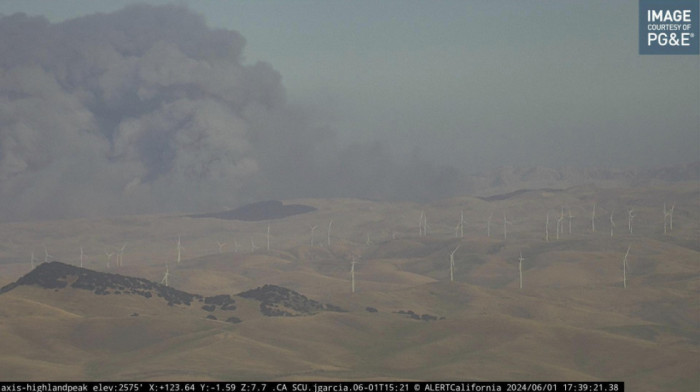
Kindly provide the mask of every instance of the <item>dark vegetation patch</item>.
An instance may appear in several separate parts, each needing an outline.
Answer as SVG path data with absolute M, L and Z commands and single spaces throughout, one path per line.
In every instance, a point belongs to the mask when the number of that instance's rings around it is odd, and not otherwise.
M 376 313 L 379 311 L 376 308 L 372 307 L 366 307 L 366 311 L 372 313 Z
M 342 312 L 343 310 L 336 306 L 328 304 L 324 305 L 292 290 L 283 287 L 272 285 L 266 285 L 238 294 L 239 297 L 260 301 L 260 309 L 263 315 L 268 316 L 296 316 L 309 315 L 324 311 L 331 311 Z
M 410 318 L 416 320 L 430 321 L 434 321 L 438 320 L 437 316 L 432 315 L 428 314 L 419 315 L 411 310 L 400 310 L 394 313 L 405 315 Z M 443 317 L 438 318 L 443 321 L 444 317 Z
M 209 314 L 211 315 L 209 315 L 205 318 L 213 320 L 217 320 L 217 318 L 213 315 Z
M 192 215 L 193 218 L 212 218 L 232 220 L 252 221 L 256 221 L 285 218 L 286 217 L 316 211 L 315 207 L 303 205 L 285 205 L 280 201 L 263 201 L 242 206 L 233 210 L 197 215 Z
M 242 322 L 242 320 L 236 317 L 233 316 L 228 318 L 224 321 L 235 324 Z

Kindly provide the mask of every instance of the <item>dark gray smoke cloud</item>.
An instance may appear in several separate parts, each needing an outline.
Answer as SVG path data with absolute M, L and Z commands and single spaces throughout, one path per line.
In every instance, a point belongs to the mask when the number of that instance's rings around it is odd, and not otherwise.
M 0 17 L 0 217 L 4 219 L 53 218 L 98 215 L 171 211 L 206 212 L 258 199 L 275 198 L 344 196 L 379 198 L 423 199 L 458 191 L 457 172 L 416 159 L 394 160 L 382 144 L 360 144 L 342 148 L 336 145 L 332 131 L 317 126 L 300 111 L 287 104 L 280 75 L 267 63 L 245 64 L 243 54 L 245 39 L 235 31 L 208 28 L 203 17 L 183 7 L 137 5 L 109 14 L 96 14 L 52 25 L 44 18 L 18 14 Z

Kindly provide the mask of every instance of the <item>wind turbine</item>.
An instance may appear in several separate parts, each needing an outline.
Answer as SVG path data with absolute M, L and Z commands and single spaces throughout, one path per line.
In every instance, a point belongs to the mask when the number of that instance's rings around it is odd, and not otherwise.
M 117 263 L 119 267 L 122 267 L 123 265 L 123 255 L 126 245 L 126 243 L 123 243 L 125 244 L 121 247 L 119 252 L 117 256 Z
M 166 262 L 166 271 L 162 280 L 161 279 L 161 284 L 163 284 L 167 287 L 168 286 L 168 282 L 169 272 L 168 265 Z
M 181 253 L 184 248 L 181 244 L 181 240 L 180 236 L 178 236 L 177 247 L 177 263 L 180 264 L 181 260 Z
M 421 214 L 419 220 L 419 237 L 425 236 L 424 223 L 425 214 L 424 211 L 421 211 Z
M 627 259 L 631 246 L 632 245 L 629 245 L 626 253 L 623 259 L 623 287 L 626 288 L 626 269 Z
M 327 245 L 330 250 L 331 244 L 331 230 L 333 221 L 332 218 L 329 222 L 327 232 Z
M 487 225 L 487 236 L 490 237 L 490 230 L 491 222 L 493 215 L 493 213 L 491 213 L 488 218 Z
M 630 234 L 633 234 L 632 223 L 633 218 L 636 216 L 633 212 L 633 209 L 629 209 L 627 210 L 628 218 L 628 227 Z
M 549 241 L 549 233 L 548 229 L 549 221 L 549 212 L 547 212 L 546 215 L 545 236 L 545 239 L 548 243 Z
M 610 217 L 610 222 L 611 224 L 610 229 L 610 233 L 612 239 L 613 235 L 615 224 L 613 220 L 614 210 L 614 208 L 611 212 Z
M 596 202 L 594 202 L 592 214 L 591 219 L 592 228 L 592 232 L 595 232 L 595 225 L 596 207 Z
M 223 247 L 227 244 L 224 242 L 218 242 L 217 240 L 217 244 L 219 249 L 219 254 L 222 254 L 223 252 Z
M 353 254 L 352 258 L 351 267 L 351 292 L 354 293 L 355 291 L 355 264 L 357 264 L 356 258 Z
M 563 234 L 563 224 L 562 222 L 564 218 L 563 209 L 563 207 L 562 206 L 560 215 L 557 219 L 557 233 L 556 238 L 558 241 L 560 232 Z
M 315 246 L 314 245 L 314 233 L 316 229 L 319 226 L 315 225 L 311 227 L 311 235 L 310 233 L 311 241 L 311 247 Z
M 522 289 L 522 262 L 526 259 L 522 257 L 522 252 L 520 252 L 519 261 L 519 266 L 520 284 L 520 289 Z
M 45 258 L 44 262 L 46 263 L 48 262 L 50 258 L 54 257 L 53 256 L 49 254 L 46 247 L 44 245 L 45 254 Z
M 31 257 L 30 261 L 31 269 L 33 270 L 35 267 L 35 258 L 34 251 L 31 252 Z
M 107 268 L 110 268 L 110 262 L 111 258 L 114 254 L 114 252 L 107 252 L 106 250 L 105 254 L 107 259 L 106 264 Z
M 508 224 L 512 225 L 512 222 L 511 222 L 506 219 L 506 215 L 505 210 L 503 214 L 504 222 L 504 240 L 507 240 L 507 226 Z
M 461 244 L 460 244 L 451 252 L 450 257 L 450 281 L 454 281 L 454 255 L 459 248 L 460 248 Z
M 571 214 L 571 210 L 569 207 L 568 211 L 569 229 L 569 234 L 572 234 L 572 224 L 573 218 L 575 218 L 576 217 Z
M 673 214 L 675 206 L 675 204 L 674 203 L 671 207 L 670 212 L 670 221 L 669 219 L 670 229 L 672 232 L 673 228 Z
M 81 269 L 83 267 L 83 263 L 84 257 L 83 247 L 81 245 L 80 250 L 80 265 Z

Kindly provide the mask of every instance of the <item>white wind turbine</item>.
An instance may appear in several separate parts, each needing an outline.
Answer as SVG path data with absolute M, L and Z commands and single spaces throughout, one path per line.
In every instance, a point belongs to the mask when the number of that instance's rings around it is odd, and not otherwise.
M 493 215 L 493 213 L 491 213 L 488 218 L 487 223 L 487 237 L 490 237 L 490 228 Z
M 626 288 L 626 272 L 627 266 L 626 268 L 627 263 L 627 259 L 631 246 L 632 245 L 629 245 L 626 253 L 623 259 L 623 287 Z
M 356 258 L 353 254 L 352 258 L 351 267 L 351 292 L 354 293 L 355 293 L 355 264 L 357 264 Z
M 596 202 L 594 202 L 592 214 L 591 216 L 592 232 L 595 232 L 595 226 L 596 208 Z
M 557 241 L 559 238 L 559 234 L 562 233 L 563 235 L 563 224 L 562 222 L 564 218 L 563 209 L 563 207 L 562 206 L 560 215 L 557 219 L 557 232 L 556 237 Z
M 35 258 L 34 251 L 31 252 L 31 257 L 30 261 L 31 269 L 33 270 L 35 267 Z
M 44 261 L 46 264 L 49 260 L 49 259 L 53 257 L 53 256 L 48 253 L 46 246 L 44 246 L 45 253 L 45 257 Z
M 166 271 L 162 280 L 161 279 L 161 284 L 163 284 L 166 286 L 170 285 L 168 284 L 169 270 L 167 262 L 166 264 Z
M 331 230 L 333 221 L 332 218 L 329 222 L 327 232 L 327 245 L 330 250 L 331 244 Z
M 110 262 L 111 258 L 114 254 L 114 252 L 110 252 L 106 251 L 105 253 L 106 257 L 106 267 L 109 268 L 110 268 Z
M 636 215 L 634 215 L 633 211 L 634 211 L 633 209 L 629 209 L 627 210 L 628 218 L 628 227 L 630 234 L 633 234 L 632 223 L 632 221 Z
M 450 254 L 450 281 L 454 281 L 454 255 L 459 248 L 460 248 L 461 244 L 460 243 Z
M 573 218 L 575 218 L 576 217 L 571 214 L 571 210 L 569 207 L 568 212 L 569 234 L 572 234 L 572 224 Z
M 424 221 L 425 215 L 424 211 L 421 211 L 421 214 L 419 220 L 419 237 L 425 236 Z
M 674 203 L 671 207 L 670 212 L 669 210 L 670 215 L 669 224 L 670 231 L 674 230 L 673 229 L 673 214 L 675 206 L 675 204 Z
M 526 259 L 522 257 L 522 252 L 520 252 L 519 261 L 519 268 L 520 284 L 520 288 L 521 290 L 523 286 L 522 283 L 522 262 Z
M 126 247 L 126 243 L 123 243 L 125 244 L 121 247 L 117 256 L 117 263 L 119 267 L 122 267 L 123 265 L 123 257 L 124 251 Z
M 613 219 L 614 213 L 614 208 L 611 212 L 610 217 L 610 224 L 611 222 L 610 229 L 610 234 L 611 238 L 613 237 L 615 224 Z
M 314 245 L 314 233 L 318 226 L 316 225 L 315 225 L 311 227 L 311 232 L 310 236 L 311 242 L 311 247 L 315 246 Z
M 178 236 L 177 247 L 176 246 L 177 254 L 177 263 L 180 264 L 181 260 L 181 255 L 183 249 L 184 251 L 184 247 L 181 244 L 181 240 L 180 236 Z
M 512 225 L 512 222 L 507 220 L 505 210 L 503 214 L 504 224 L 504 240 L 507 240 L 507 225 Z

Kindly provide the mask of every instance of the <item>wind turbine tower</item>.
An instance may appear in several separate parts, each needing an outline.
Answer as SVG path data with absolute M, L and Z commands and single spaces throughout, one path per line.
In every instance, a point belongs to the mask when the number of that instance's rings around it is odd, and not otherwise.
M 507 240 L 507 225 L 512 225 L 512 222 L 507 220 L 505 210 L 503 214 L 504 224 L 504 240 Z
M 31 269 L 33 270 L 35 267 L 35 258 L 34 251 L 31 252 L 31 257 L 30 261 Z
M 614 213 L 614 208 L 611 212 L 610 217 L 610 224 L 611 222 L 610 229 L 610 234 L 611 238 L 613 237 L 615 224 L 613 219 Z
M 519 286 L 521 290 L 523 286 L 522 281 L 522 262 L 526 259 L 522 257 L 522 252 L 520 252 L 519 261 L 519 268 L 520 284 Z
M 595 232 L 595 225 L 596 207 L 596 202 L 594 202 L 592 214 L 591 219 L 592 228 L 592 232 Z
M 180 236 L 178 236 L 177 247 L 177 263 L 180 264 L 181 260 L 181 253 L 184 248 L 181 244 L 181 240 Z
M 548 229 L 549 221 L 549 212 L 547 212 L 546 215 L 545 233 L 545 238 L 546 242 L 549 242 L 549 233 Z
M 632 223 L 632 221 L 636 215 L 634 215 L 633 210 L 634 209 L 629 209 L 627 210 L 628 216 L 628 227 L 630 234 L 633 234 Z
M 126 245 L 126 242 L 120 249 L 119 253 L 118 254 L 117 263 L 119 267 L 122 267 L 123 265 L 123 256 Z
M 563 235 L 563 224 L 562 222 L 564 218 L 563 210 L 563 206 L 561 209 L 560 215 L 557 219 L 557 232 L 556 239 L 559 240 L 559 234 L 562 233 Z
M 357 264 L 357 262 L 354 255 L 353 254 L 353 259 L 351 263 L 351 289 L 352 293 L 355 293 L 355 264 Z
M 114 252 L 107 252 L 107 251 L 105 252 L 106 258 L 106 266 L 109 270 L 110 266 L 110 262 L 111 258 L 114 254 Z
M 166 264 L 166 271 L 162 280 L 161 279 L 161 284 L 163 284 L 167 287 L 169 285 L 168 283 L 169 271 L 167 263 Z
M 572 224 L 573 218 L 575 218 L 576 217 L 571 214 L 571 210 L 569 207 L 568 211 L 569 229 L 569 234 L 572 234 Z
M 450 280 L 451 282 L 454 281 L 454 255 L 459 248 L 460 248 L 461 244 L 460 244 L 451 252 L 450 257 Z
M 490 228 L 493 215 L 493 213 L 491 213 L 488 218 L 487 223 L 487 237 L 490 237 Z
M 83 248 L 81 245 L 80 250 L 80 267 L 83 268 L 83 264 L 84 256 Z
M 316 229 L 319 226 L 315 225 L 311 227 L 311 247 L 315 246 L 314 245 L 314 233 Z
M 626 288 L 626 267 L 628 255 L 631 247 L 631 244 L 628 248 L 626 253 L 623 259 L 623 287 Z
M 327 232 L 327 245 L 330 250 L 331 244 L 331 230 L 333 221 L 332 218 L 329 222 Z

